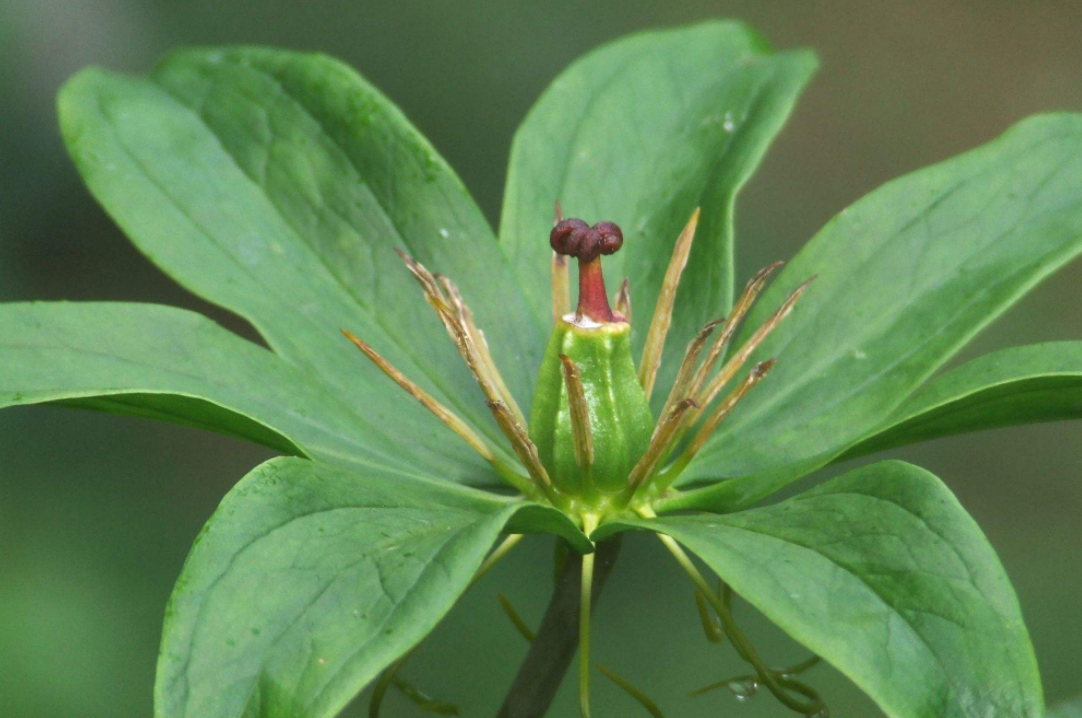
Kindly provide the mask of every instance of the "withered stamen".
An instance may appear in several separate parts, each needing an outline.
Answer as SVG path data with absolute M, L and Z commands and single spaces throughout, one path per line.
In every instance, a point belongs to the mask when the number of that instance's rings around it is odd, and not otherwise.
M 552 251 L 551 270 L 552 307 L 553 322 L 557 324 L 570 310 L 570 287 L 569 270 L 567 257 Z
M 576 462 L 581 470 L 587 471 L 592 467 L 594 459 L 594 447 L 588 407 L 579 369 L 571 359 L 565 355 L 560 355 L 565 383 L 567 388 L 573 437 L 573 442 Z
M 789 314 L 815 277 L 813 276 L 797 287 L 774 313 L 754 332 L 752 336 L 726 363 L 702 393 L 700 403 L 705 406 L 711 403 L 724 386 L 738 373 L 748 358 L 759 346 Z
M 666 469 L 657 489 L 664 490 L 670 482 L 667 478 L 674 478 L 680 474 L 701 449 L 720 424 L 730 415 L 737 405 L 769 372 L 775 363 L 775 359 L 770 359 L 756 365 L 742 382 L 712 411 L 688 446 L 676 461 Z
M 493 363 L 484 361 L 482 346 L 483 339 L 475 328 L 474 336 L 461 313 L 458 304 L 444 296 L 441 286 L 449 289 L 449 293 L 457 294 L 457 286 L 445 278 L 441 282 L 419 262 L 403 252 L 396 250 L 420 285 L 429 303 L 437 313 L 466 363 L 489 401 L 498 401 L 515 406 L 514 413 L 517 419 L 523 415 L 508 393 L 505 397 L 506 387 Z M 466 308 L 463 301 L 461 307 Z M 523 424 L 525 419 L 519 419 Z
M 723 402 L 716 407 L 711 413 L 688 447 L 687 452 L 691 457 L 699 451 L 716 428 L 731 412 L 750 390 L 766 376 L 775 364 L 776 359 L 769 359 L 756 365 L 741 384 L 736 387 Z
M 693 392 L 691 380 L 697 364 L 699 355 L 716 327 L 726 321 L 723 319 L 718 319 L 706 324 L 689 343 L 670 392 L 661 413 L 663 415 L 678 401 L 691 396 Z
M 697 207 L 677 238 L 663 282 L 645 342 L 641 361 L 639 367 L 639 379 L 647 398 L 651 396 L 656 377 L 662 358 L 666 337 L 671 324 L 676 295 L 681 276 L 686 266 L 700 215 L 700 211 Z
M 520 423 L 526 424 L 525 416 L 518 405 L 496 366 L 483 331 L 478 328 L 471 311 L 465 302 L 456 284 L 448 278 L 441 275 L 439 281 L 450 297 L 456 318 L 464 331 L 464 337 L 468 346 L 477 356 L 486 372 L 486 376 Z
M 399 371 L 368 344 L 347 330 L 342 329 L 342 334 L 366 355 L 380 370 L 420 403 L 460 437 L 505 476 L 512 473 L 521 479 L 519 489 L 529 488 L 526 478 L 512 471 L 498 458 L 490 445 L 481 437 L 463 420 Z
M 525 420 L 493 362 L 483 335 L 473 322 L 472 315 L 453 282 L 445 278 L 438 279 L 420 263 L 403 252 L 397 252 L 420 285 L 429 304 L 434 308 L 478 383 L 499 427 L 509 441 L 537 488 L 552 500 L 556 499 L 555 488 L 540 461 L 536 447 L 529 438 L 525 428 Z M 528 495 L 533 492 L 516 485 Z M 444 294 L 444 289 L 451 297 L 450 301 Z
M 658 464 L 664 457 L 670 446 L 675 433 L 682 423 L 687 412 L 698 406 L 694 400 L 689 398 L 678 403 L 659 421 L 654 431 L 647 449 L 643 456 L 629 474 L 627 488 L 625 492 L 626 497 L 629 502 L 638 489 L 650 478 Z
M 744 317 L 765 285 L 768 278 L 776 269 L 783 266 L 784 262 L 779 261 L 766 266 L 750 279 L 734 305 L 725 326 L 711 347 L 702 365 L 696 373 L 688 395 L 697 395 L 721 355 L 739 327 Z
M 615 311 L 624 317 L 627 322 L 631 324 L 632 318 L 632 308 L 631 303 L 629 279 L 625 277 L 621 282 L 615 297 Z
M 453 322 L 453 314 L 448 302 L 434 276 L 421 264 L 404 252 L 396 248 L 395 251 L 405 264 L 412 275 L 421 287 L 425 299 L 434 310 L 454 342 L 458 345 L 458 331 Z
M 537 486 L 553 501 L 557 500 L 556 491 L 546 470 L 540 460 L 537 447 L 528 436 L 525 430 L 515 419 L 507 407 L 503 402 L 490 400 L 487 403 L 501 429 L 508 438 L 516 454 Z

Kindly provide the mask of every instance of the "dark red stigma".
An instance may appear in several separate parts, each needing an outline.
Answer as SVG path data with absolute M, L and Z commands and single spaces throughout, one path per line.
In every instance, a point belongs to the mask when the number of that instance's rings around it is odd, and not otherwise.
M 600 256 L 613 254 L 621 248 L 623 243 L 623 233 L 615 223 L 602 221 L 590 227 L 581 219 L 569 218 L 558 221 L 550 233 L 550 244 L 554 251 L 561 255 L 576 257 L 579 261 L 579 298 L 577 316 L 591 319 L 598 322 L 610 322 L 625 321 L 622 317 L 613 312 L 609 304 L 601 267 Z

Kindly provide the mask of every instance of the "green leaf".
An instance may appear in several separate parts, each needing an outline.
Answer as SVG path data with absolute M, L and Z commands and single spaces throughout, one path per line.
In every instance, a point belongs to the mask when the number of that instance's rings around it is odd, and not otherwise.
M 840 459 L 846 459 L 916 442 L 973 431 L 1030 423 L 1082 418 L 1082 342 L 1054 342 L 1006 349 L 989 354 L 962 365 L 931 381 L 897 409 L 882 427 L 846 452 Z
M 401 248 L 456 281 L 473 308 L 513 391 L 527 403 L 543 346 L 542 332 L 508 275 L 492 233 L 457 177 L 393 105 L 346 66 L 322 56 L 241 47 L 228 50 L 187 50 L 170 55 L 147 81 L 92 69 L 81 72 L 64 87 L 59 102 L 61 126 L 68 148 L 91 191 L 136 245 L 173 278 L 201 296 L 250 320 L 274 351 L 374 420 L 390 424 L 411 450 L 400 452 L 420 470 L 433 472 L 452 465 L 475 476 L 493 477 L 489 466 L 359 355 L 338 331 L 346 327 L 368 341 L 401 370 L 495 439 L 499 435 L 475 382 L 394 249 Z M 437 464 L 411 458 L 417 437 L 436 433 L 442 437 Z
M 811 52 L 771 53 L 765 42 L 742 24 L 712 21 L 695 26 L 636 34 L 594 50 L 565 70 L 539 99 L 514 137 L 499 237 L 537 313 L 550 313 L 550 289 L 546 280 L 551 251 L 546 240 L 557 198 L 569 216 L 618 222 L 627 241 L 623 251 L 605 259 L 608 277 L 628 276 L 639 328 L 647 326 L 675 240 L 697 205 L 703 208 L 696 240 L 681 284 L 659 386 L 668 386 L 687 342 L 704 323 L 729 311 L 733 289 L 732 225 L 735 195 L 758 164 L 817 65 Z M 637 332 L 637 346 L 641 349 L 645 331 Z
M 515 517 L 524 508 L 553 522 L 562 521 L 561 533 L 582 545 L 585 538 L 553 509 L 503 500 L 473 489 L 374 473 L 359 474 L 300 459 L 284 458 L 264 463 L 236 485 L 200 534 L 185 565 L 167 609 L 155 694 L 157 718 L 322 718 L 336 715 L 370 680 L 429 633 L 464 590 L 502 530 L 527 530 Z
M 671 516 L 656 520 L 625 522 L 605 530 L 598 537 L 631 527 L 667 533 L 691 549 L 741 595 L 797 640 L 833 664 L 873 698 L 891 718 L 943 718 L 987 716 L 1040 717 L 1044 710 L 1036 662 L 1014 592 L 997 558 L 978 527 L 944 485 L 925 470 L 900 462 L 882 462 L 844 475 L 801 495 L 769 507 L 728 515 Z
M 727 509 L 747 505 L 807 471 L 825 463 L 877 427 L 928 376 L 981 329 L 1040 281 L 1082 251 L 1082 115 L 1045 115 L 1023 121 L 994 142 L 956 158 L 890 182 L 841 213 L 804 247 L 757 303 L 742 333 L 745 339 L 800 281 L 819 276 L 788 320 L 759 348 L 752 360 L 777 356 L 778 364 L 690 465 L 684 480 L 742 477 L 688 498 L 688 505 Z
M 329 388 L 270 352 L 236 336 L 201 315 L 167 306 L 111 303 L 0 303 L 0 406 L 50 403 L 140 416 L 190 425 L 251 440 L 287 453 L 302 454 L 334 463 L 416 475 L 413 465 L 424 464 L 441 467 L 447 459 L 435 450 L 442 437 L 418 443 L 411 451 L 422 455 L 406 459 L 398 447 L 399 441 L 370 416 L 343 403 Z M 437 475 L 468 479 L 461 468 L 452 465 Z

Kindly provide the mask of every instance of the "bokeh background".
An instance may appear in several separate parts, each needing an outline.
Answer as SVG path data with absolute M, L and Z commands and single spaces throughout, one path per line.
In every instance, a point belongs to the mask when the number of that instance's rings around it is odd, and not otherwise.
M 260 43 L 325 51 L 346 59 L 396 100 L 458 170 L 492 220 L 496 219 L 511 133 L 537 94 L 571 59 L 599 42 L 642 28 L 724 16 L 748 20 L 781 47 L 812 46 L 821 53 L 822 69 L 738 206 L 741 277 L 773 259 L 788 257 L 831 216 L 883 181 L 989 140 L 1027 114 L 1058 109 L 1082 111 L 1082 1 L 920 0 L 893 3 L 792 1 L 622 0 L 519 2 L 223 0 L 0 0 L 0 301 L 35 299 L 103 299 L 165 302 L 200 309 L 243 333 L 241 323 L 191 297 L 142 259 L 93 203 L 64 154 L 56 128 L 53 99 L 61 82 L 90 62 L 139 73 L 175 44 Z M 225 491 L 268 452 L 196 430 L 54 408 L 19 408 L 0 413 L 0 716 L 8 718 L 144 718 L 151 715 L 153 674 L 163 606 L 192 539 Z M 1082 634 L 1082 424 L 1064 423 L 989 432 L 894 452 L 943 476 L 986 530 L 1014 581 L 1033 637 L 1050 700 L 1082 692 L 1079 656 Z M 639 684 L 675 716 L 784 716 L 786 712 L 765 695 L 740 703 L 724 691 L 697 700 L 682 697 L 691 688 L 743 671 L 734 656 L 702 640 L 687 585 L 652 542 L 633 536 L 599 607 L 597 657 Z M 504 588 L 528 618 L 537 621 L 551 586 L 536 566 L 549 560 L 550 543 L 533 538 L 458 606 L 403 673 L 430 692 L 461 704 L 465 716 L 491 715 L 526 648 L 497 608 L 496 586 Z M 966 356 L 1017 343 L 1082 338 L 1081 263 L 1048 281 L 973 343 Z M 810 676 L 838 716 L 879 716 L 873 705 L 835 671 L 820 667 Z M 745 606 L 739 613 L 765 654 L 781 663 L 805 655 Z M 596 712 L 600 717 L 635 714 L 638 708 L 598 676 Z M 384 716 L 418 715 L 414 707 L 392 694 Z M 553 716 L 575 715 L 567 685 Z

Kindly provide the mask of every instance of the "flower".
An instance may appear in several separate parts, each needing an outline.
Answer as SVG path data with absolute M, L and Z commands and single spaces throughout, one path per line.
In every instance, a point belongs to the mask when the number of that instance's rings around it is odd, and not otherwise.
M 546 502 L 568 512 L 579 525 L 592 527 L 623 512 L 652 513 L 656 504 L 737 405 L 768 374 L 776 359 L 762 360 L 719 402 L 720 393 L 736 378 L 752 354 L 794 309 L 814 277 L 799 285 L 772 315 L 718 368 L 738 327 L 780 261 L 765 268 L 749 281 L 730 315 L 707 322 L 689 344 L 654 427 L 648 406 L 672 317 L 673 301 L 692 246 L 700 214 L 697 208 L 676 240 L 638 368 L 633 381 L 620 380 L 620 364 L 633 365 L 628 340 L 632 328 L 626 315 L 611 310 L 602 270 L 602 256 L 616 253 L 623 245 L 623 231 L 613 222 L 600 222 L 591 227 L 581 219 L 564 219 L 557 201 L 557 217 L 550 235 L 554 332 L 535 393 L 535 412 L 529 422 L 499 371 L 498 363 L 460 290 L 450 278 L 435 274 L 403 252 L 399 253 L 476 380 L 492 414 L 519 461 L 513 467 L 501 459 L 494 448 L 462 419 L 397 369 L 367 343 L 344 328 L 343 332 L 372 362 L 483 457 L 509 485 L 531 499 Z M 568 267 L 564 257 L 578 258 L 578 303 L 574 313 L 567 312 Z M 563 417 L 568 460 L 557 466 L 553 435 Z M 630 284 L 625 278 L 616 301 L 627 311 Z M 590 366 L 585 374 L 569 355 L 579 353 Z M 694 435 L 676 456 L 667 461 L 689 431 Z M 626 438 L 637 430 L 642 436 L 629 444 Z M 723 329 L 710 341 L 719 325 Z
M 580 697 L 589 714 L 589 618 L 595 547 L 627 530 L 655 532 L 694 583 L 708 637 L 726 636 L 755 674 L 732 681 L 747 695 L 760 683 L 796 712 L 814 716 L 823 702 L 788 669 L 771 669 L 735 625 L 730 602 L 736 592 L 861 686 L 891 716 L 989 714 L 1038 717 L 1043 713 L 1039 676 L 1015 596 L 990 545 L 942 482 L 917 467 L 889 460 L 853 470 L 785 501 L 749 509 L 793 481 L 833 462 L 950 433 L 1079 414 L 1074 403 L 1046 401 L 1047 394 L 1082 385 L 1082 351 L 1072 344 L 1010 348 L 928 380 L 965 342 L 1043 278 L 1082 251 L 1082 116 L 1062 114 L 1030 118 L 982 148 L 887 184 L 839 214 L 766 285 L 771 264 L 734 297 L 733 214 L 735 198 L 816 67 L 810 52 L 776 52 L 740 24 L 721 22 L 636 35 L 579 60 L 543 95 L 515 137 L 498 240 L 452 171 L 392 104 L 349 68 L 325 57 L 260 48 L 192 49 L 171 54 L 145 80 L 89 69 L 70 80 L 58 100 L 63 137 L 91 192 L 146 255 L 188 289 L 252 322 L 267 350 L 187 311 L 144 305 L 0 305 L 0 405 L 52 402 L 156 417 L 248 438 L 290 455 L 260 465 L 228 494 L 193 548 L 167 609 L 156 689 L 157 716 L 333 715 L 375 678 L 375 707 L 414 648 L 457 599 L 526 533 L 552 533 L 581 556 Z M 413 401 L 346 351 L 338 327 Z M 567 254 L 580 260 L 579 307 L 569 311 Z M 646 332 L 631 335 L 632 304 L 656 309 Z M 612 218 L 594 225 L 550 214 L 556 197 L 581 216 Z M 601 254 L 611 276 L 626 276 L 611 306 L 601 275 Z M 716 592 L 686 550 L 694 552 L 723 582 Z M 522 492 L 512 497 L 493 486 L 500 479 Z

